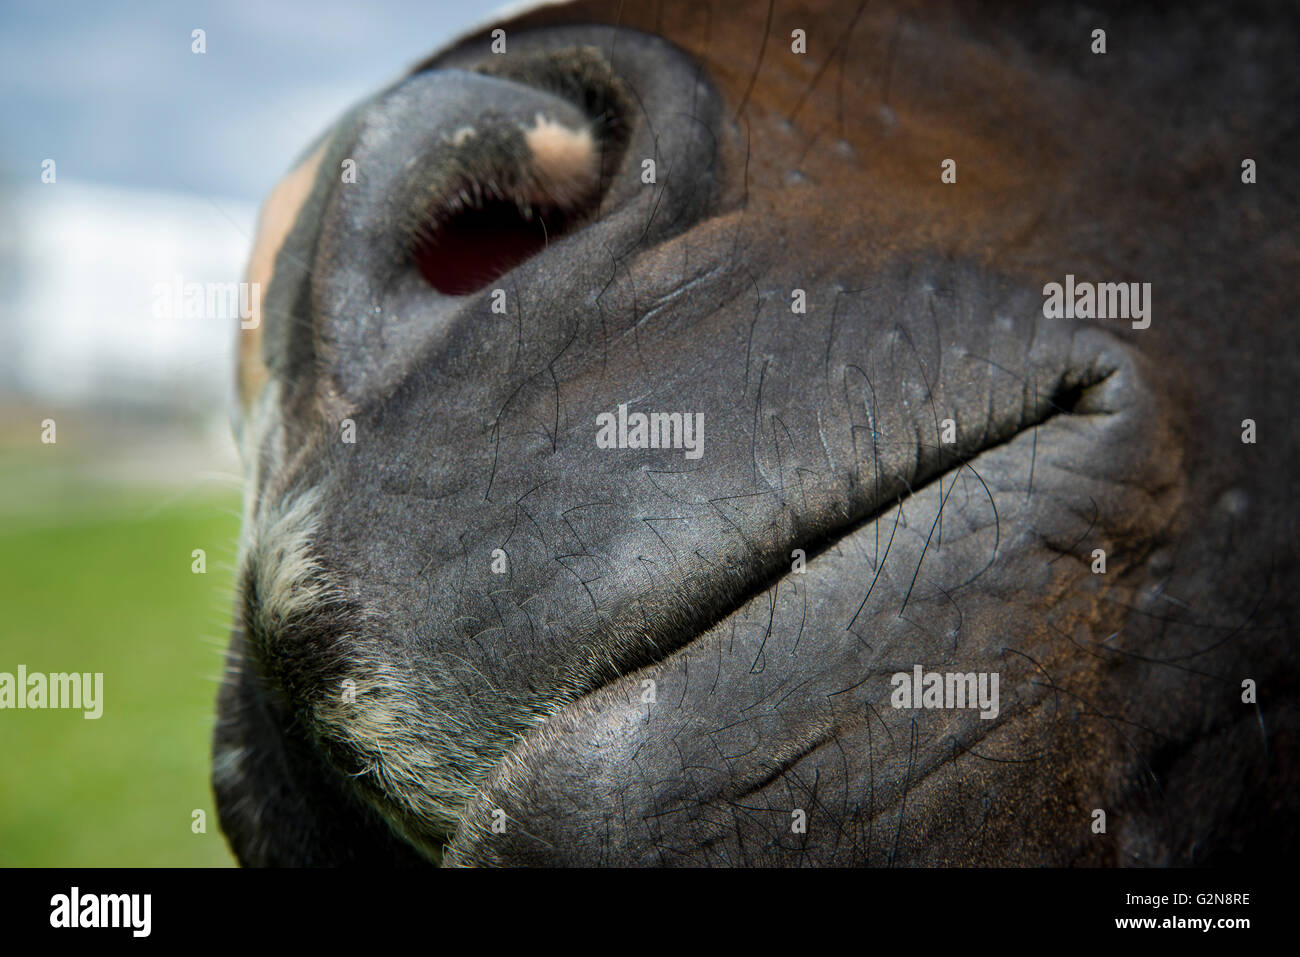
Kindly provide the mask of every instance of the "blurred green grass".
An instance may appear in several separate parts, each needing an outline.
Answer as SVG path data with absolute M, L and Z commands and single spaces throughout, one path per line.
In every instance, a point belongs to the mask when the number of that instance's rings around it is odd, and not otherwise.
M 0 594 L 0 671 L 14 673 L 21 663 L 31 672 L 103 672 L 103 717 L 88 721 L 79 710 L 0 710 L 0 866 L 227 866 L 233 863 L 216 819 L 209 781 L 211 727 L 229 620 L 239 503 L 237 489 L 183 492 L 128 482 L 97 480 L 54 447 L 5 457 L 0 463 Z M 192 573 L 192 550 L 206 551 L 206 574 Z M 206 815 L 206 833 L 192 832 L 193 811 Z

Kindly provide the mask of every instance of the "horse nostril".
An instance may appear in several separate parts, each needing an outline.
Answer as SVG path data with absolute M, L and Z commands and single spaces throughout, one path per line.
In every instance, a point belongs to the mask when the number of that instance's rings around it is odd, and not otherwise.
M 283 323 L 285 348 L 300 369 L 315 365 L 331 396 L 356 401 L 375 391 L 396 387 L 414 364 L 468 327 L 489 294 L 494 313 L 502 303 L 493 287 L 514 276 L 531 296 L 580 295 L 606 282 L 607 255 L 615 268 L 626 250 L 653 248 L 715 210 L 741 201 L 742 193 L 725 185 L 723 159 L 739 160 L 739 140 L 721 127 L 722 98 L 695 63 L 669 43 L 631 31 L 574 27 L 513 33 L 509 56 L 495 56 L 474 42 L 439 56 L 348 113 L 322 144 L 312 218 L 299 221 L 297 240 L 308 255 L 292 265 L 307 276 L 305 286 L 282 286 L 278 308 L 287 316 L 311 315 L 311 323 Z
M 389 289 L 405 274 L 422 278 L 443 294 L 464 295 L 473 292 L 542 249 L 561 232 L 589 219 L 597 209 L 613 163 L 622 155 L 621 124 L 610 122 L 610 113 L 622 102 L 612 87 L 595 104 L 544 75 L 519 78 L 475 71 L 447 70 L 415 75 L 367 106 L 338 148 L 355 164 L 356 177 L 335 188 L 327 213 L 321 253 L 374 281 L 372 292 Z M 339 279 L 346 288 L 361 293 L 353 274 Z M 567 68 L 562 59 L 552 69 Z M 324 297 L 338 303 L 338 294 Z
M 603 199 L 603 188 L 619 165 L 627 142 L 627 95 L 602 54 L 590 46 L 520 54 L 504 62 L 491 60 L 473 65 L 472 72 L 496 82 L 495 93 L 471 98 L 480 116 L 442 136 L 450 150 L 443 160 L 456 172 L 436 187 L 414 228 L 408 231 L 411 255 L 421 276 L 438 291 L 452 296 L 472 293 L 542 250 L 550 241 L 592 218 Z
M 478 291 L 498 277 L 542 250 L 549 241 L 566 231 L 568 216 L 557 208 L 521 209 L 517 203 L 492 199 L 480 207 L 467 209 L 454 215 L 418 236 L 412 252 L 418 269 L 425 280 L 442 294 L 460 296 Z
M 538 113 L 531 127 L 514 131 L 520 134 L 503 147 L 476 143 L 477 130 L 469 126 L 455 132 L 454 140 L 462 145 L 467 157 L 457 160 L 463 178 L 446 186 L 413 232 L 411 252 L 420 274 L 438 291 L 452 296 L 472 293 L 535 254 L 593 211 L 600 200 L 601 151 L 596 138 L 586 124 L 572 128 Z

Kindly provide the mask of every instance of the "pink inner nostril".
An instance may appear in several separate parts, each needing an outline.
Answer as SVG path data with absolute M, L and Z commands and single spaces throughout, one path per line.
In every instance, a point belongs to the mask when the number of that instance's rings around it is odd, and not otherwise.
M 539 252 L 563 231 L 566 217 L 558 209 L 535 211 L 528 219 L 514 202 L 491 200 L 481 207 L 462 210 L 437 225 L 418 240 L 412 252 L 421 275 L 439 292 L 449 295 L 466 295 L 481 289 L 493 280 Z

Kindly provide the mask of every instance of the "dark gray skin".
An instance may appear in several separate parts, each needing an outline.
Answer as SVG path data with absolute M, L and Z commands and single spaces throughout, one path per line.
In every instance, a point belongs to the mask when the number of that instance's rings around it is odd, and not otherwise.
M 259 330 L 241 370 L 247 406 L 251 505 L 228 680 L 221 693 L 215 782 L 223 827 L 243 864 L 1182 865 L 1287 857 L 1297 850 L 1295 395 L 1300 143 L 1297 15 L 1283 4 L 1094 8 L 781 2 L 744 8 L 596 3 L 538 10 L 506 24 L 507 54 L 494 57 L 486 29 L 440 54 L 331 129 L 275 262 Z M 498 180 L 512 197 L 534 162 L 512 131 L 534 114 L 596 118 L 603 155 L 598 193 L 561 204 L 566 226 L 540 251 L 473 293 L 445 296 L 424 281 L 410 251 L 438 223 L 449 182 Z M 923 668 L 1000 675 L 1000 714 L 892 708 L 890 676 Z M 704 413 L 704 452 L 597 448 L 596 416 L 618 407 Z M 1151 282 L 1152 323 L 1044 318 L 1044 283 Z M 312 520 L 292 576 L 274 517 L 307 493 Z M 466 125 L 484 134 L 465 151 L 447 144 Z M 1095 27 L 1107 30 L 1107 54 L 1089 52 Z M 794 28 L 807 31 L 807 55 L 789 51 Z M 1256 160 L 1258 184 L 1242 183 L 1242 159 Z M 657 183 L 640 181 L 644 158 L 657 159 Z M 944 159 L 956 159 L 957 183 L 940 182 Z M 807 313 L 791 312 L 792 290 L 806 291 Z M 1258 442 L 1242 443 L 1243 419 L 1255 420 Z M 350 157 L 358 182 L 339 182 Z

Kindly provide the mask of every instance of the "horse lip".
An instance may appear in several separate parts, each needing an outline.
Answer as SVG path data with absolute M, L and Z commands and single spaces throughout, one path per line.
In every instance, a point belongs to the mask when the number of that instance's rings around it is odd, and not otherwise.
M 815 538 L 798 538 L 788 543 L 782 553 L 789 554 L 796 549 L 805 552 L 805 561 L 811 562 L 877 520 L 883 513 L 933 487 L 944 479 L 973 464 L 986 454 L 1010 443 L 1024 433 L 1034 431 L 1059 416 L 1075 414 L 1086 391 L 1102 386 L 1116 374 L 1115 366 L 1096 371 L 1081 382 L 1058 389 L 1051 398 L 1046 413 L 1006 435 L 984 443 L 977 449 L 964 455 L 955 455 L 948 467 L 909 481 L 906 493 L 879 501 L 858 518 L 835 527 Z M 682 633 L 669 641 L 656 643 L 652 658 L 620 669 L 614 674 L 592 687 L 576 700 L 584 700 L 637 672 L 654 666 L 692 644 L 764 593 L 787 581 L 794 572 L 782 564 L 751 581 L 743 594 L 726 603 L 703 625 Z M 859 608 L 859 612 L 867 603 L 875 584 L 874 578 Z M 845 628 L 851 630 L 857 615 Z
M 1106 345 L 1082 374 L 1066 378 L 1043 410 L 914 478 L 905 493 L 876 502 L 863 515 L 816 538 L 805 536 L 790 544 L 807 549 L 812 597 L 807 599 L 810 651 L 761 663 L 766 616 L 773 657 L 793 641 L 801 583 L 788 565 L 772 569 L 703 623 L 681 631 L 650 660 L 635 662 L 557 708 L 515 743 L 464 808 L 449 847 L 448 863 L 544 863 L 585 857 L 566 843 L 570 816 L 578 829 L 610 827 L 627 832 L 631 850 L 617 852 L 624 862 L 652 863 L 661 850 L 653 835 L 660 826 L 712 827 L 708 807 L 743 807 L 771 814 L 774 790 L 806 786 L 812 767 L 841 759 L 828 751 L 842 728 L 821 718 L 836 696 L 866 722 L 891 673 L 913 663 L 929 644 L 914 645 L 905 633 L 917 625 L 904 613 L 932 535 L 931 516 L 941 512 L 962 470 L 1007 478 L 1016 469 L 1038 455 L 1045 495 L 1003 511 L 1021 529 L 1045 508 L 1056 509 L 1055 484 L 1068 476 L 1073 457 L 1105 448 L 1099 479 L 1130 478 L 1130 451 L 1166 472 L 1177 463 L 1150 457 L 1144 440 L 1153 424 L 1151 394 L 1142 384 L 1135 354 L 1104 333 Z M 952 747 L 997 761 L 1024 723 L 1050 722 L 1063 699 L 1053 685 L 1029 675 L 993 721 L 963 714 Z M 880 804 L 868 817 L 881 832 L 893 832 L 901 820 L 898 789 L 944 788 L 945 758 L 932 747 L 913 769 L 903 737 L 901 759 L 893 752 L 876 770 Z M 880 517 L 884 536 L 912 501 L 926 519 L 898 537 L 901 550 L 872 605 L 870 633 L 844 633 L 886 564 L 877 548 L 875 572 L 862 562 L 870 552 L 860 539 Z M 993 524 L 973 524 L 987 533 L 963 551 L 960 536 L 933 551 L 945 574 L 975 581 L 991 544 L 995 557 L 1034 562 L 1033 553 L 995 543 Z M 975 655 L 1004 671 L 1008 666 L 1001 622 L 983 610 L 964 632 Z M 493 809 L 506 812 L 513 840 L 488 840 L 482 823 Z M 912 598 L 922 616 L 938 605 L 932 586 Z M 994 484 L 988 496 L 995 515 L 1006 486 Z M 715 693 L 728 704 L 716 714 L 701 703 Z M 606 814 L 607 801 L 625 802 L 615 823 Z M 657 705 L 642 697 L 648 682 L 657 690 Z M 623 778 L 630 760 L 637 765 L 633 781 Z M 607 837 L 608 849 L 623 848 L 622 838 Z M 1085 566 L 1064 572 L 1090 578 Z M 744 664 L 760 648 L 747 676 Z M 934 584 L 957 588 L 947 576 Z M 1047 426 L 1045 439 L 1028 433 Z M 885 847 L 892 864 L 899 849 Z

